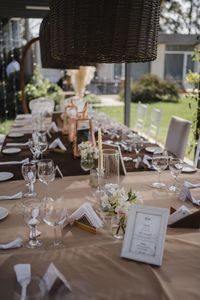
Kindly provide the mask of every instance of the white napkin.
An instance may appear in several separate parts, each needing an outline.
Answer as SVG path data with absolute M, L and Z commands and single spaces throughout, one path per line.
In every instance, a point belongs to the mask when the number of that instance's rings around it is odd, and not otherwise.
M 52 262 L 49 266 L 43 277 L 44 280 L 46 284 L 48 292 L 49 291 L 50 291 L 54 284 L 57 278 L 63 282 L 66 287 L 69 291 L 72 291 L 71 287 L 69 283 L 62 273 L 61 273 Z
M 26 158 L 26 159 L 19 161 L 14 161 L 0 162 L 0 165 L 8 165 L 19 164 L 28 163 L 29 162 L 29 158 Z
M 22 147 L 30 145 L 29 144 L 29 142 L 24 142 L 26 143 L 6 143 L 6 146 L 12 146 L 10 147 L 15 146 L 21 146 Z
M 136 161 L 135 164 L 135 168 L 138 168 L 142 160 L 140 156 L 139 156 Z
M 55 122 L 52 122 L 51 124 L 51 128 L 49 128 L 55 132 L 59 132 L 60 130 L 57 126 Z
M 95 227 L 95 228 L 99 228 L 103 226 L 103 222 L 102 221 L 98 216 L 92 207 L 92 205 L 88 202 L 86 202 L 73 213 L 70 217 L 70 221 L 78 220 L 84 216 L 87 218 L 91 225 Z
M 187 199 L 191 200 L 193 203 L 200 206 L 200 199 L 196 199 L 195 200 L 194 195 L 191 194 L 191 189 L 199 188 L 200 187 L 200 183 L 194 184 L 191 183 L 187 181 L 185 181 L 179 195 L 180 200 L 185 201 Z
M 67 150 L 63 143 L 61 142 L 60 138 L 58 138 L 54 140 L 49 146 L 50 149 L 54 149 L 54 148 L 58 147 L 63 150 L 66 151 Z
M 61 178 L 63 178 L 63 175 L 59 167 L 58 168 L 58 164 L 57 166 L 56 164 L 55 171 L 57 171 Z
M 19 192 L 15 194 L 10 196 L 5 195 L 1 196 L 0 195 L 0 200 L 6 200 L 21 199 L 23 197 L 23 193 L 21 192 Z
M 7 249 L 18 248 L 22 246 L 22 239 L 20 238 L 18 238 L 6 244 L 0 244 L 0 249 L 4 249 L 5 250 Z
M 171 225 L 180 220 L 191 214 L 191 211 L 185 206 L 183 205 L 179 207 L 175 212 L 170 215 L 169 214 L 168 225 Z

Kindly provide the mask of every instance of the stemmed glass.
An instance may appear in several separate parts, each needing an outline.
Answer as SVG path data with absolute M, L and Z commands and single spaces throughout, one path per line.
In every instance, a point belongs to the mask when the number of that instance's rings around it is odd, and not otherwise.
M 42 159 L 43 153 L 44 152 L 46 151 L 48 147 L 48 143 L 46 135 L 46 132 L 37 132 L 35 138 L 36 146 L 40 155 L 41 155 L 41 159 Z
M 36 180 L 36 166 L 34 162 L 29 162 L 31 163 L 24 163 L 22 166 L 22 174 L 25 181 L 28 186 L 29 189 L 27 193 L 24 194 L 25 197 L 35 197 L 37 195 L 35 191 L 34 190 L 34 184 Z
M 28 141 L 28 145 L 33 156 L 33 158 L 32 162 L 33 162 L 37 163 L 38 160 L 37 159 L 38 151 L 36 143 L 35 144 L 34 139 L 29 139 Z
M 158 180 L 158 182 L 151 183 L 153 184 L 151 185 L 155 188 L 161 189 L 166 187 L 165 183 L 161 182 L 160 178 L 161 176 L 161 171 L 165 170 L 168 166 L 168 154 L 166 150 L 158 149 L 156 151 L 155 149 L 152 160 L 152 164 L 155 170 L 157 170 L 159 175 Z
M 30 199 L 23 202 L 23 216 L 26 223 L 29 227 L 30 229 L 29 240 L 26 244 L 26 247 L 29 248 L 38 248 L 42 246 L 42 242 L 41 241 L 37 239 L 37 227 L 40 222 L 42 218 L 41 215 L 42 215 L 42 211 L 41 202 L 39 202 L 39 200 L 36 200 Z
M 174 180 L 174 184 L 173 185 L 169 187 L 169 190 L 176 193 L 179 192 L 179 188 L 177 186 L 177 178 L 178 176 L 181 172 L 183 168 L 183 161 L 181 159 L 177 158 L 171 158 L 169 161 L 169 168 L 172 176 Z
M 137 156 L 138 157 L 134 160 L 138 161 L 136 160 L 139 158 L 139 154 L 143 146 L 143 139 L 141 137 L 137 136 L 138 137 L 133 137 L 133 147 L 135 152 Z
M 38 176 L 39 180 L 43 183 L 48 187 L 49 183 L 54 181 L 55 177 L 55 169 L 53 160 L 49 159 L 43 159 L 38 162 Z M 47 194 L 46 197 L 47 199 Z
M 44 203 L 44 214 L 43 218 L 44 222 L 48 225 L 53 226 L 54 230 L 54 240 L 48 244 L 49 247 L 56 248 L 61 248 L 64 246 L 62 242 L 58 237 L 57 232 L 57 228 L 62 226 L 68 217 L 67 210 L 64 206 L 64 201 L 63 197 L 62 197 L 55 199 L 54 199 L 50 197 L 46 197 Z

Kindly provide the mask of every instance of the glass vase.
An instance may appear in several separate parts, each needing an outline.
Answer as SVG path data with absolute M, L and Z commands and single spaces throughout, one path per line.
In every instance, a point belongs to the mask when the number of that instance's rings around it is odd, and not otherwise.
M 94 161 L 93 156 L 89 156 L 86 158 L 82 158 L 81 156 L 81 160 L 80 164 L 81 168 L 85 171 L 88 171 L 92 169 L 94 165 Z
M 111 226 L 113 237 L 117 239 L 123 239 L 124 237 L 126 224 L 125 222 L 125 218 L 123 217 L 119 218 L 116 216 L 112 216 L 111 221 Z

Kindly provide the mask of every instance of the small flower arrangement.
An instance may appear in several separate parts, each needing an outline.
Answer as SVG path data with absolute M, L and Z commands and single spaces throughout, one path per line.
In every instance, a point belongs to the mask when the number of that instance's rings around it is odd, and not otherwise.
M 83 170 L 88 171 L 92 168 L 94 164 L 94 160 L 97 159 L 98 159 L 98 150 L 91 142 L 87 141 L 85 142 L 81 142 L 78 146 L 78 150 L 80 151 L 81 157 L 81 166 Z
M 97 147 L 93 146 L 91 142 L 87 141 L 85 142 L 81 142 L 78 146 L 78 148 L 80 152 L 81 156 L 83 159 L 87 159 L 87 158 L 92 156 L 94 160 L 95 159 L 98 159 L 98 151 Z
M 120 231 L 121 231 L 123 235 L 125 233 L 125 229 L 128 216 L 128 212 L 130 205 L 138 203 L 142 203 L 142 199 L 139 193 L 130 191 L 126 192 L 124 188 L 119 188 L 118 184 L 106 184 L 104 187 L 104 194 L 101 198 L 101 204 L 103 211 L 107 212 L 110 216 L 114 216 L 118 219 L 118 224 L 115 235 L 118 235 Z

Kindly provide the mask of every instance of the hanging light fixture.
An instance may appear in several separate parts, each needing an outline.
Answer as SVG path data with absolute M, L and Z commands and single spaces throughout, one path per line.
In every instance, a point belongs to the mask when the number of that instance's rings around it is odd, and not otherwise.
M 41 58 L 42 66 L 43 68 L 62 69 L 78 69 L 79 67 L 78 65 L 66 63 L 66 62 L 57 59 L 53 59 L 51 56 L 51 48 L 50 31 L 50 27 L 49 14 L 47 14 L 42 21 L 40 27 L 39 37 L 41 54 Z
M 95 0 L 50 0 L 51 42 L 52 42 L 51 55 L 55 59 L 70 61 L 81 61 L 81 63 L 111 63 L 134 62 L 145 62 L 155 60 L 157 56 L 157 43 L 159 26 L 160 6 L 160 0 Z

